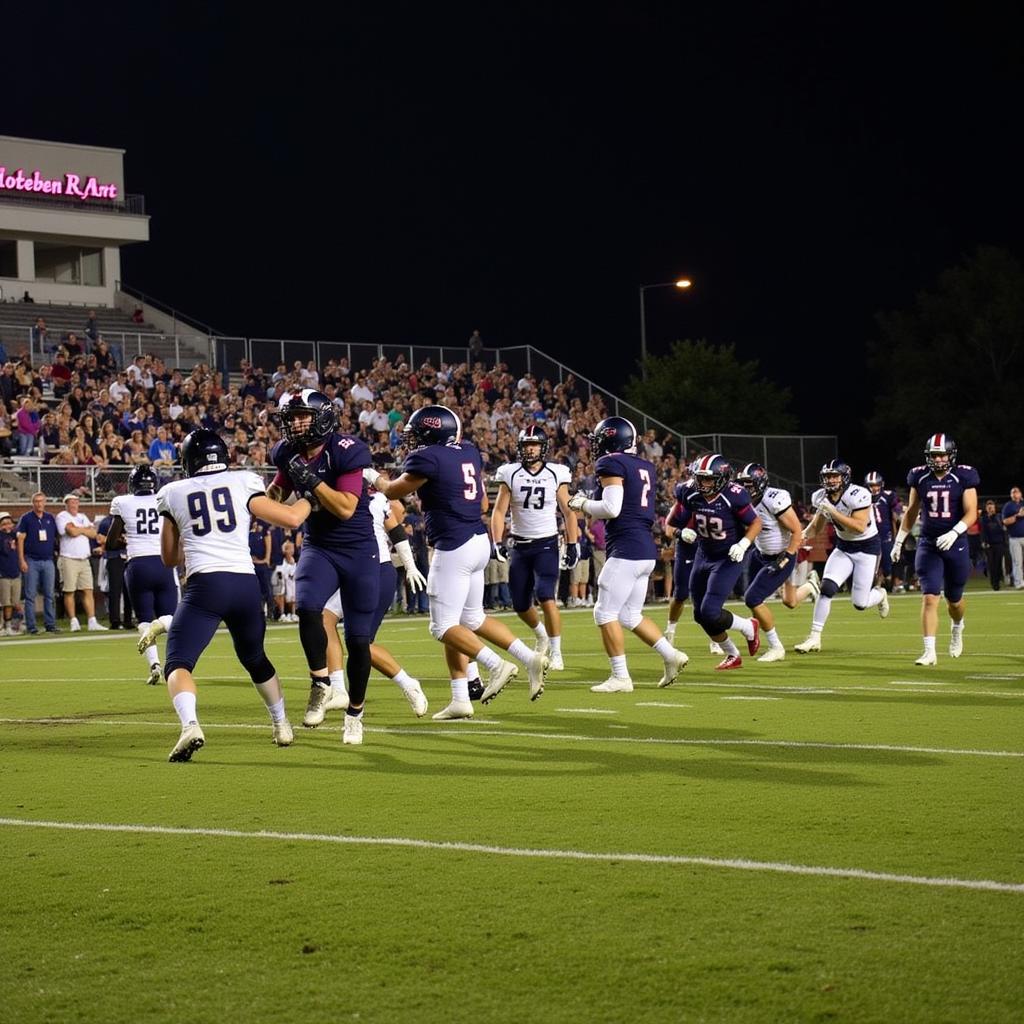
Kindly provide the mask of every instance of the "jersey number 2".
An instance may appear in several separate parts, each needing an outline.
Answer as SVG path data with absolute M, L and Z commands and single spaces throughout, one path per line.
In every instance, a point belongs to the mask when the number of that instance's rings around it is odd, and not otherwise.
M 219 532 L 230 532 L 236 530 L 237 522 L 228 487 L 214 488 L 209 495 L 209 503 L 206 491 L 192 492 L 186 498 L 189 514 L 192 519 L 192 531 L 195 536 L 204 536 L 210 533 L 215 524 Z M 222 517 L 212 519 L 209 504 L 212 504 L 214 512 L 223 513 Z
M 159 522 L 159 514 L 155 508 L 140 508 L 136 510 L 136 533 L 140 535 L 154 535 L 160 533 Z
M 648 508 L 648 498 L 651 488 L 651 483 L 649 471 L 640 467 L 638 472 L 643 482 L 643 487 L 640 500 L 641 507 Z

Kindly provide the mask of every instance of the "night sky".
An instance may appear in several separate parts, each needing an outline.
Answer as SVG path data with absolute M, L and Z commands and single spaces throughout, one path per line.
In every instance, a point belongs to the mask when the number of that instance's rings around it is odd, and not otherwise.
M 760 359 L 766 375 L 793 388 L 803 431 L 836 433 L 854 449 L 863 443 L 847 401 L 863 388 L 864 343 L 876 335 L 875 312 L 909 305 L 915 292 L 982 242 L 1024 253 L 1020 158 L 1022 14 L 963 5 L 945 13 L 827 4 L 727 6 L 604 4 L 582 13 L 478 11 L 467 17 L 391 5 L 355 15 L 255 22 L 252 8 L 158 5 L 90 9 L 87 22 L 46 22 L 44 62 L 27 46 L 14 47 L 7 82 L 32 82 L 22 102 L 8 104 L 4 133 L 126 148 L 127 190 L 146 196 L 152 242 L 123 252 L 124 280 L 226 333 L 270 337 L 460 344 L 478 327 L 488 345 L 533 343 L 611 385 L 633 372 L 639 351 L 637 286 L 689 274 L 696 284 L 688 295 L 665 290 L 648 294 L 648 344 L 656 353 L 681 336 L 735 343 L 742 357 Z

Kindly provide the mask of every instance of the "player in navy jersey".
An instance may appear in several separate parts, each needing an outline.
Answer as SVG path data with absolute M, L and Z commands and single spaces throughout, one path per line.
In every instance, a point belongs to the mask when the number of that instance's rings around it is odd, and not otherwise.
M 502 659 L 478 638 L 482 637 L 504 649 L 528 668 L 531 701 L 542 695 L 548 660 L 541 652 L 533 652 L 500 621 L 486 616 L 483 607 L 484 570 L 490 558 L 491 544 L 481 516 L 488 510 L 479 449 L 463 439 L 460 417 L 443 406 L 423 406 L 411 415 L 403 433 L 408 449 L 401 476 L 391 482 L 371 467 L 364 470 L 365 481 L 391 499 L 402 499 L 417 490 L 425 515 L 426 534 L 434 551 L 427 578 L 431 635 L 443 643 L 451 679 L 451 703 L 432 717 L 439 720 L 470 718 L 474 714 L 468 684 L 468 659 L 475 659 L 489 671 L 489 680 L 480 700 L 488 704 L 518 672 L 518 666 Z
M 307 660 L 311 681 L 307 713 L 314 712 L 330 698 L 330 685 L 327 661 L 327 637 L 321 613 L 331 595 L 340 590 L 348 654 L 349 705 L 344 719 L 343 744 L 362 743 L 362 716 L 371 665 L 370 645 L 374 637 L 379 591 L 378 549 L 362 473 L 372 462 L 369 448 L 361 439 L 336 432 L 336 410 L 327 395 L 305 388 L 281 398 L 280 412 L 285 438 L 275 446 L 270 458 L 278 471 L 267 493 L 279 501 L 294 491 L 314 503 L 315 509 L 304 524 L 304 542 L 295 580 L 300 639 Z
M 673 645 L 678 622 L 690 593 L 689 583 L 696 551 L 696 542 L 687 543 L 678 534 L 675 539 L 675 546 L 673 564 L 673 583 L 665 636 Z M 678 483 L 674 486 L 674 497 L 677 502 L 681 501 L 686 488 L 692 486 L 692 476 Z M 666 536 L 670 537 L 679 529 L 666 523 Z
M 633 423 L 615 415 L 599 422 L 590 436 L 591 454 L 597 458 L 595 470 L 600 485 L 594 500 L 579 492 L 569 500 L 569 508 L 606 521 L 607 558 L 598 580 L 598 599 L 593 611 L 611 667 L 611 676 L 604 682 L 590 687 L 595 693 L 630 692 L 634 689 L 625 657 L 624 627 L 661 655 L 665 667 L 658 686 L 670 686 L 689 659 L 683 651 L 678 651 L 642 611 L 650 577 L 658 555 L 652 534 L 657 490 L 657 475 L 654 465 L 636 454 L 637 433 Z
M 719 671 L 738 668 L 743 664 L 738 649 L 726 632 L 736 628 L 746 638 L 748 651 L 752 656 L 760 647 L 759 625 L 757 619 L 738 616 L 723 607 L 742 573 L 747 550 L 762 528 L 762 524 L 745 489 L 731 481 L 733 471 L 730 463 L 719 453 L 699 457 L 693 466 L 693 484 L 685 489 L 668 516 L 668 523 L 681 529 L 680 536 L 698 544 L 690 581 L 694 618 L 710 638 L 721 646 L 725 657 L 716 667 Z
M 954 659 L 962 655 L 965 607 L 964 590 L 971 568 L 966 532 L 977 518 L 979 475 L 975 467 L 957 463 L 957 443 L 948 435 L 939 433 L 929 436 L 925 446 L 925 464 L 911 469 L 906 477 L 910 496 L 891 551 L 893 562 L 900 559 L 904 542 L 919 513 L 921 528 L 915 561 L 922 597 L 921 618 L 925 652 L 916 661 L 916 665 L 931 666 L 937 662 L 935 646 L 940 595 L 944 593 L 951 622 L 949 653 Z
M 893 564 L 891 556 L 891 550 L 895 529 L 899 519 L 898 511 L 899 501 L 894 492 L 885 487 L 885 480 L 879 471 L 871 471 L 864 477 L 864 485 L 872 496 L 872 511 L 877 527 L 881 550 L 879 571 L 881 584 L 888 592 L 892 591 Z
M 851 600 L 855 609 L 862 611 L 875 607 L 881 618 L 886 618 L 890 611 L 888 596 L 883 588 L 874 586 L 879 560 L 880 546 L 870 493 L 863 487 L 851 483 L 851 467 L 840 459 L 833 459 L 822 466 L 818 476 L 822 487 L 815 491 L 810 500 L 816 514 L 803 532 L 803 543 L 809 541 L 831 523 L 835 532 L 835 545 L 826 562 L 820 592 L 815 601 L 810 634 L 806 640 L 793 646 L 801 654 L 821 651 L 821 635 L 830 613 L 832 600 L 846 581 L 851 580 Z

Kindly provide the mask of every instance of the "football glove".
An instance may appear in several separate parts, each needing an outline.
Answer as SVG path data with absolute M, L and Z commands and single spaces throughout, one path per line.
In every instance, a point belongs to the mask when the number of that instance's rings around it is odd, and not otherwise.
M 745 538 L 741 538 L 741 540 L 734 544 L 729 548 L 728 555 L 733 562 L 742 562 L 745 556 L 747 550 L 750 545 L 750 541 Z
M 785 550 L 774 557 L 773 561 L 775 571 L 780 572 L 789 568 L 792 561 L 796 555 Z
M 312 500 L 316 487 L 323 482 L 316 473 L 299 455 L 295 455 L 288 463 L 288 475 L 297 493 L 301 496 Z
M 893 562 L 899 562 L 901 557 L 903 545 L 905 540 L 909 532 L 901 527 L 898 531 L 893 545 L 890 552 L 890 556 Z
M 944 551 L 950 550 L 961 536 L 955 529 L 947 532 L 939 536 L 936 540 L 936 546 L 939 550 Z
M 697 532 L 687 526 L 679 531 L 679 538 L 682 543 L 687 544 L 694 544 L 697 538 Z
M 380 475 L 377 469 L 371 466 L 363 468 L 362 474 L 364 481 L 370 486 L 375 488 Z
M 564 552 L 562 562 L 562 568 L 567 569 L 571 569 L 578 564 L 580 555 L 579 542 L 574 543 L 567 543 Z
M 509 547 L 503 542 L 499 542 L 494 545 L 494 555 L 498 562 L 507 562 L 509 557 Z
M 838 510 L 826 496 L 822 498 L 817 507 L 817 511 L 821 513 L 825 517 L 831 521 L 834 513 Z
M 406 571 L 406 581 L 413 593 L 426 589 L 426 579 L 418 569 L 415 563 L 410 544 L 408 540 L 398 541 L 394 546 L 395 551 L 399 556 Z
M 575 511 L 584 511 L 584 504 L 587 499 L 587 497 L 585 493 L 581 491 L 576 493 L 569 498 L 568 502 L 568 506 Z

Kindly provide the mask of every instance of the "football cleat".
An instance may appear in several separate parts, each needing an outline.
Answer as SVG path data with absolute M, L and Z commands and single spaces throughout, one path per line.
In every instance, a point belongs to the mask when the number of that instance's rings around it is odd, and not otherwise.
M 157 637 L 166 631 L 165 627 L 159 619 L 154 619 L 148 626 L 146 630 L 140 637 L 137 644 L 137 649 L 140 654 L 144 654 L 145 650 L 149 647 L 155 644 Z
M 312 683 L 310 689 L 309 697 L 303 720 L 303 726 L 307 728 L 315 728 L 322 724 L 325 718 L 326 706 L 331 694 L 331 687 Z
M 346 710 L 349 705 L 349 696 L 343 684 L 337 685 L 332 684 L 329 691 L 329 695 L 327 700 L 323 707 L 324 712 L 331 710 Z
M 951 658 L 959 658 L 963 652 L 963 630 L 957 630 L 951 632 L 948 651 Z
M 361 715 L 350 715 L 346 714 L 344 718 L 342 741 L 344 745 L 360 745 L 363 741 L 363 723 Z
M 737 669 L 742 666 L 742 657 L 738 655 L 728 655 L 714 668 L 717 670 L 728 670 Z
M 468 687 L 470 701 L 479 701 L 481 698 L 485 689 L 484 685 L 478 677 L 477 679 L 469 680 Z
M 564 671 L 564 663 L 561 653 L 550 656 L 549 658 L 548 671 Z
M 489 671 L 488 676 L 488 682 L 481 696 L 481 702 L 486 705 L 497 696 L 506 685 L 510 681 L 518 675 L 518 665 L 502 660 L 497 668 Z M 532 678 L 531 680 L 531 692 L 532 690 Z
M 291 724 L 286 720 L 273 723 L 273 741 L 279 747 L 285 747 L 291 745 L 294 739 L 294 733 Z
M 534 651 L 542 655 L 547 656 L 550 650 L 551 645 L 550 641 L 550 637 L 546 636 L 542 639 L 539 639 L 535 642 Z
M 884 619 L 888 617 L 890 613 L 890 606 L 887 593 L 883 589 L 881 599 L 877 607 L 880 618 Z
M 417 681 L 408 687 L 403 687 L 403 692 L 417 718 L 423 717 L 426 713 L 428 709 L 428 701 L 420 686 L 419 682 Z
M 446 707 L 432 716 L 433 720 L 449 720 L 468 719 L 473 717 L 474 711 L 471 702 L 452 700 L 450 704 Z
M 915 661 L 915 665 L 928 667 L 929 666 L 935 666 L 937 663 L 937 657 L 934 650 L 928 651 L 927 650 Z
M 716 655 L 723 655 L 724 651 L 720 644 L 712 640 L 709 645 L 709 653 Z
M 757 659 L 760 662 L 778 662 L 784 660 L 786 652 L 784 646 L 769 646 L 768 650 Z
M 530 700 L 535 701 L 544 693 L 545 678 L 549 665 L 549 659 L 543 655 L 535 654 L 528 669 L 528 673 L 530 688 Z
M 147 679 L 147 685 L 157 685 L 160 681 L 162 673 L 162 667 L 158 662 L 150 666 L 149 675 Z
M 794 650 L 800 653 L 804 653 L 817 652 L 821 651 L 821 645 L 820 634 L 812 633 L 806 640 L 801 643 L 794 645 Z
M 674 656 L 671 662 L 666 662 L 663 675 L 656 685 L 660 688 L 664 688 L 672 685 L 689 660 L 688 655 L 681 651 L 675 651 Z
M 591 687 L 591 691 L 598 693 L 633 692 L 634 687 L 631 678 L 623 678 L 612 676 L 604 682 Z
M 191 722 L 183 727 L 179 739 L 170 753 L 168 758 L 169 762 L 186 762 L 190 760 L 193 754 L 205 744 L 205 737 L 197 722 Z
M 747 640 L 748 652 L 752 657 L 760 649 L 760 629 L 758 620 L 754 617 L 752 620 L 754 634 L 752 639 Z

